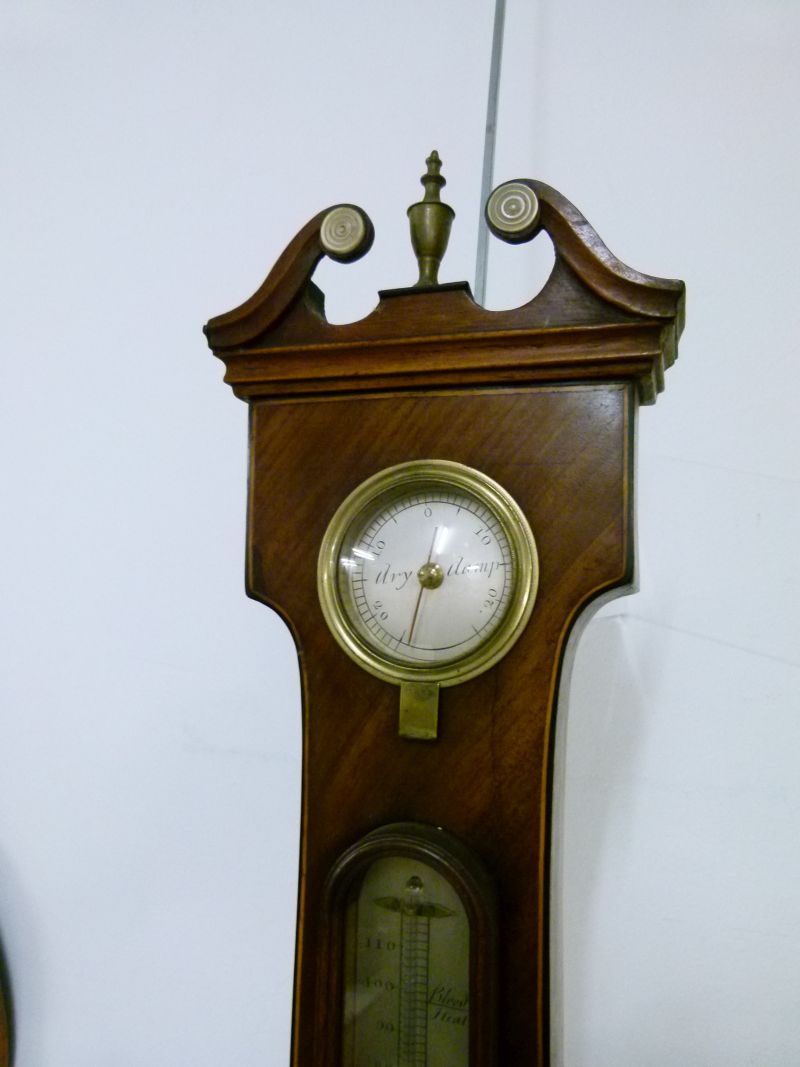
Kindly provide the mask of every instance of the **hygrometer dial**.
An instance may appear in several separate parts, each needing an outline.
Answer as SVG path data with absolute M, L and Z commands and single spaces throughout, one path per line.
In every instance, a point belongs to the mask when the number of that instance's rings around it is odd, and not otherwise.
M 322 546 L 319 564 L 319 596 L 328 625 L 344 650 L 369 671 L 391 681 L 435 681 L 444 686 L 465 680 L 487 669 L 509 650 L 530 615 L 535 596 L 538 573 L 535 544 L 528 522 L 509 494 L 484 474 L 455 462 L 432 460 L 407 463 L 381 471 L 358 487 L 342 504 L 331 521 Z

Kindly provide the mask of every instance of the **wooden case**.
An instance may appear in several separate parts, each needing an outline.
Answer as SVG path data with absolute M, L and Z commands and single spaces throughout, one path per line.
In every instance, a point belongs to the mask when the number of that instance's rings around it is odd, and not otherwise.
M 633 446 L 637 407 L 656 400 L 683 326 L 684 284 L 643 276 L 617 261 L 577 210 L 557 192 L 540 182 L 526 181 L 541 203 L 541 225 L 555 244 L 555 265 L 545 288 L 524 307 L 493 313 L 475 304 L 466 283 L 381 292 L 377 308 L 361 322 L 331 326 L 324 317 L 324 297 L 310 277 L 324 251 L 319 232 L 329 211 L 320 213 L 298 233 L 258 291 L 239 308 L 211 320 L 205 328 L 209 344 L 226 365 L 226 380 L 250 408 L 250 471 L 247 554 L 247 593 L 277 610 L 289 625 L 298 649 L 303 689 L 303 767 L 299 897 L 292 1061 L 294 1067 L 334 1067 L 340 1060 L 329 992 L 337 941 L 331 934 L 330 878 L 341 856 L 378 827 L 413 822 L 446 828 L 484 862 L 497 888 L 497 1015 L 488 1026 L 495 1048 L 475 1046 L 473 1067 L 487 1067 L 494 1055 L 506 1067 L 544 1067 L 549 1063 L 548 898 L 554 722 L 566 644 L 578 617 L 597 598 L 630 589 L 634 577 Z M 479 469 L 505 487 L 524 511 L 536 536 L 540 565 L 539 595 L 528 628 L 501 662 L 480 677 L 441 692 L 439 739 L 425 743 L 397 737 L 398 689 L 363 671 L 342 652 L 324 623 L 316 591 L 316 557 L 329 520 L 344 497 L 375 471 L 413 459 L 448 459 Z M 332 1035 L 321 1052 L 316 1034 Z

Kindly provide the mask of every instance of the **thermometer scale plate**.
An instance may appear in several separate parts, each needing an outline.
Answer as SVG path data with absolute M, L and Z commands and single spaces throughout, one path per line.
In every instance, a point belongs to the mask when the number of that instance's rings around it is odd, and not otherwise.
M 379 828 L 348 849 L 332 868 L 326 891 L 326 923 L 331 946 L 340 946 L 329 957 L 339 962 L 328 975 L 327 1002 L 339 1005 L 341 1067 L 464 1067 L 490 1061 L 494 1026 L 496 911 L 494 884 L 481 861 L 462 842 L 442 829 L 415 823 L 400 823 Z
M 346 980 L 344 1064 L 351 1067 L 369 1063 L 379 1067 L 467 1067 L 469 1051 L 469 927 L 463 903 L 445 878 L 428 865 L 408 857 L 391 857 L 374 862 L 348 912 L 346 941 L 352 946 L 352 966 Z

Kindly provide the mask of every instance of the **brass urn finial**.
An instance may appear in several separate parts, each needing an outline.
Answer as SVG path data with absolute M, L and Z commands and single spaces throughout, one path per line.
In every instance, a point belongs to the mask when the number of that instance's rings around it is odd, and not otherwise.
M 428 171 L 419 179 L 425 190 L 424 199 L 408 208 L 408 216 L 410 221 L 412 245 L 419 264 L 419 278 L 415 287 L 438 286 L 438 269 L 447 247 L 452 223 L 455 213 L 450 206 L 440 201 L 440 190 L 447 182 L 441 174 L 441 161 L 437 151 L 433 150 L 426 161 Z

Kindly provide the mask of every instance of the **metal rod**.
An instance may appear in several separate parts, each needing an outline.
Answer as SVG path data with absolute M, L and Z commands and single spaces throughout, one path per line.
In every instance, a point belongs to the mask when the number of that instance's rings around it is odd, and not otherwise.
M 484 206 L 492 188 L 494 173 L 494 163 L 499 91 L 502 57 L 506 0 L 496 0 L 491 57 L 487 105 L 480 200 L 475 279 L 475 299 L 480 304 L 485 303 L 488 261 L 488 242 L 489 232 L 483 217 Z

